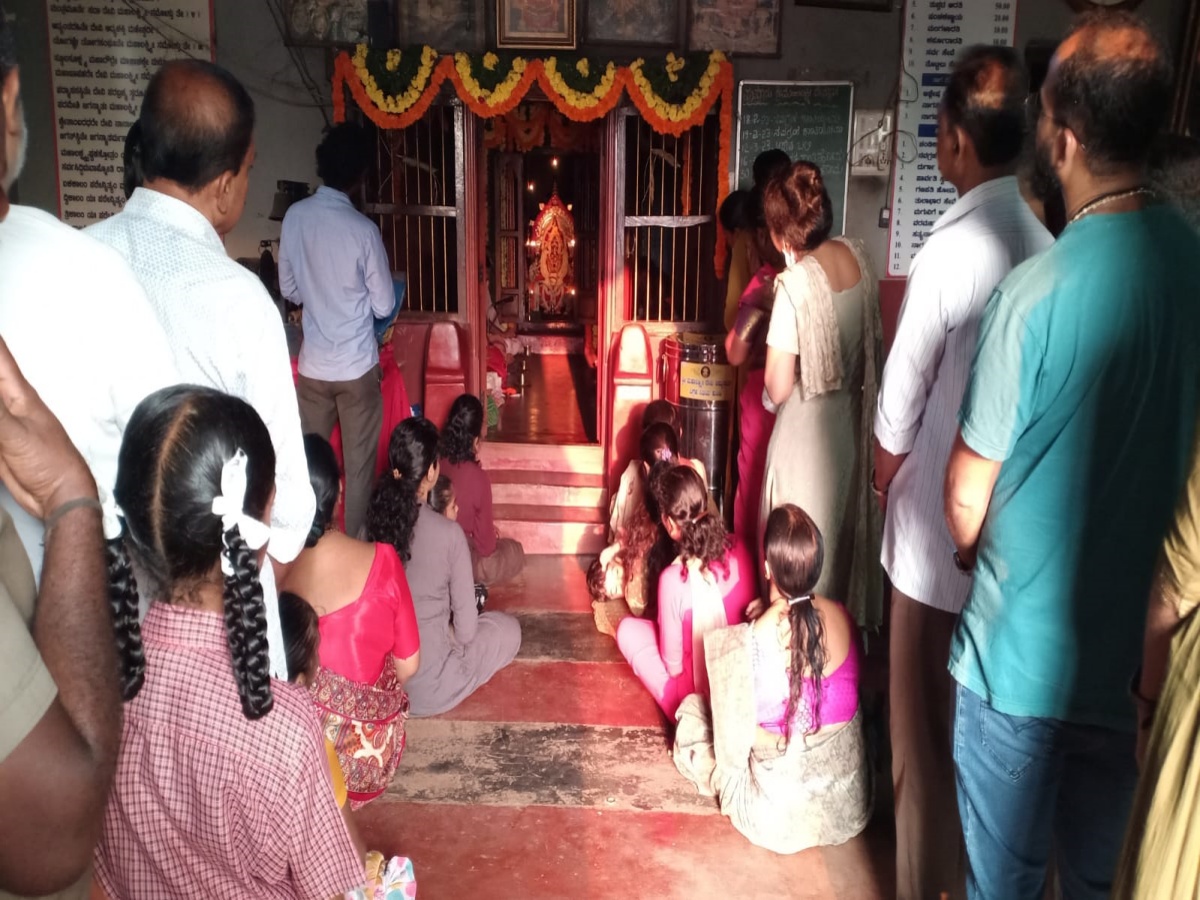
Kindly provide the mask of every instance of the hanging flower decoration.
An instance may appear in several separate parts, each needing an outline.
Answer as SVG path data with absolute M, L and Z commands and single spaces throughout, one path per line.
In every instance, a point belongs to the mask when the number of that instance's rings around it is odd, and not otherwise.
M 474 114 L 490 119 L 508 114 L 522 102 L 535 81 L 562 115 L 575 122 L 595 121 L 613 110 L 624 91 L 653 130 L 676 137 L 701 124 L 720 99 L 718 171 L 729 172 L 733 118 L 733 67 L 720 51 L 682 55 L 668 54 L 665 59 L 638 59 L 625 68 L 609 62 L 602 65 L 585 57 L 551 56 L 542 61 L 504 53 L 439 55 L 430 47 L 383 51 L 360 45 L 352 56 L 343 52 L 335 59 L 333 83 L 334 120 L 346 121 L 346 88 L 369 119 L 383 129 L 405 129 L 422 117 L 448 78 L 460 98 Z M 532 141 L 533 123 L 526 120 L 506 122 L 507 140 Z M 725 249 L 724 234 L 717 228 L 716 251 L 718 274 L 722 274 Z M 729 193 L 728 177 L 718 179 L 718 206 Z
M 609 61 L 603 69 L 592 67 L 586 58 L 581 58 L 572 65 L 569 60 L 556 57 L 550 57 L 542 62 L 542 71 L 539 82 L 548 98 L 563 115 L 575 121 L 592 121 L 610 111 L 620 99 L 623 83 L 616 65 Z

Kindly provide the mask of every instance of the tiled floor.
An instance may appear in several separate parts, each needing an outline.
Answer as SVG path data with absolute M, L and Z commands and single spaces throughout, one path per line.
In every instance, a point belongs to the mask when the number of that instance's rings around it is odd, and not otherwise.
M 673 769 L 664 718 L 607 639 L 593 631 L 581 560 L 573 557 L 530 557 L 526 571 L 514 584 L 493 588 L 488 606 L 519 615 L 526 636 L 519 659 L 451 713 L 432 719 L 408 721 L 408 748 L 390 792 L 360 812 L 357 818 L 370 847 L 413 858 L 422 899 L 545 900 L 623 897 L 701 900 L 739 898 L 831 898 L 861 900 L 891 897 L 893 839 L 888 815 L 878 815 L 865 834 L 842 846 L 782 857 L 751 845 Z
M 596 442 L 596 386 L 594 370 L 588 367 L 582 354 L 535 354 L 516 356 L 509 362 L 509 384 L 520 389 L 520 394 L 507 397 L 500 414 L 499 427 L 489 432 L 488 440 L 527 443 L 576 444 Z M 521 380 L 522 366 L 524 370 L 523 384 Z

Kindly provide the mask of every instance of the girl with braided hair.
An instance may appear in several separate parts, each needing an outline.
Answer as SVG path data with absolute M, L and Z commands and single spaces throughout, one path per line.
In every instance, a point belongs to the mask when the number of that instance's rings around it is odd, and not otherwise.
M 206 895 L 282 898 L 325 898 L 360 887 L 365 872 L 334 800 L 322 734 L 305 690 L 270 679 L 263 594 L 259 573 L 271 531 L 267 524 L 275 483 L 275 455 L 269 433 L 255 410 L 243 401 L 208 388 L 182 385 L 157 391 L 136 407 L 123 436 L 114 495 L 120 511 L 120 537 L 109 545 L 111 592 L 126 704 L 118 769 L 96 855 L 96 877 L 111 900 L 152 896 L 192 896 L 201 884 Z M 138 582 L 149 589 L 152 600 L 144 622 L 138 624 Z
M 703 651 L 703 638 L 709 631 L 742 621 L 747 607 L 757 590 L 754 567 L 744 547 L 728 537 L 722 518 L 710 512 L 708 492 L 701 477 L 691 466 L 677 465 L 655 473 L 649 484 L 674 559 L 658 575 L 657 613 L 654 619 L 622 618 L 616 626 L 616 641 L 626 659 L 671 721 L 682 699 L 693 692 L 708 693 Z

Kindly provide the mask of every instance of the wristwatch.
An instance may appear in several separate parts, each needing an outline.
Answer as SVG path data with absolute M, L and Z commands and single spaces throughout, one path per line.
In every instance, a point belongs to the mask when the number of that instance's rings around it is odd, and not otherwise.
M 962 558 L 956 548 L 953 554 L 953 560 L 956 567 L 960 572 L 967 573 L 972 573 L 974 566 L 972 565 L 968 565 Z

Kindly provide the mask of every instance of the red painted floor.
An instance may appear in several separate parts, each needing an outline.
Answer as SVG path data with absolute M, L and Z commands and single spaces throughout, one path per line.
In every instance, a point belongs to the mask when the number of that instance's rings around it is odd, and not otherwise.
M 886 808 L 864 834 L 842 847 L 823 848 L 785 857 L 754 847 L 737 833 L 712 802 L 699 797 L 673 767 L 666 720 L 624 662 L 587 629 L 592 616 L 584 584 L 585 558 L 530 557 L 526 570 L 513 584 L 492 588 L 488 607 L 519 613 L 530 641 L 520 657 L 452 712 L 434 719 L 409 719 L 407 752 L 389 792 L 354 816 L 369 847 L 412 858 L 422 900 L 527 900 L 634 898 L 709 900 L 739 898 L 826 898 L 868 900 L 893 896 L 894 837 Z

